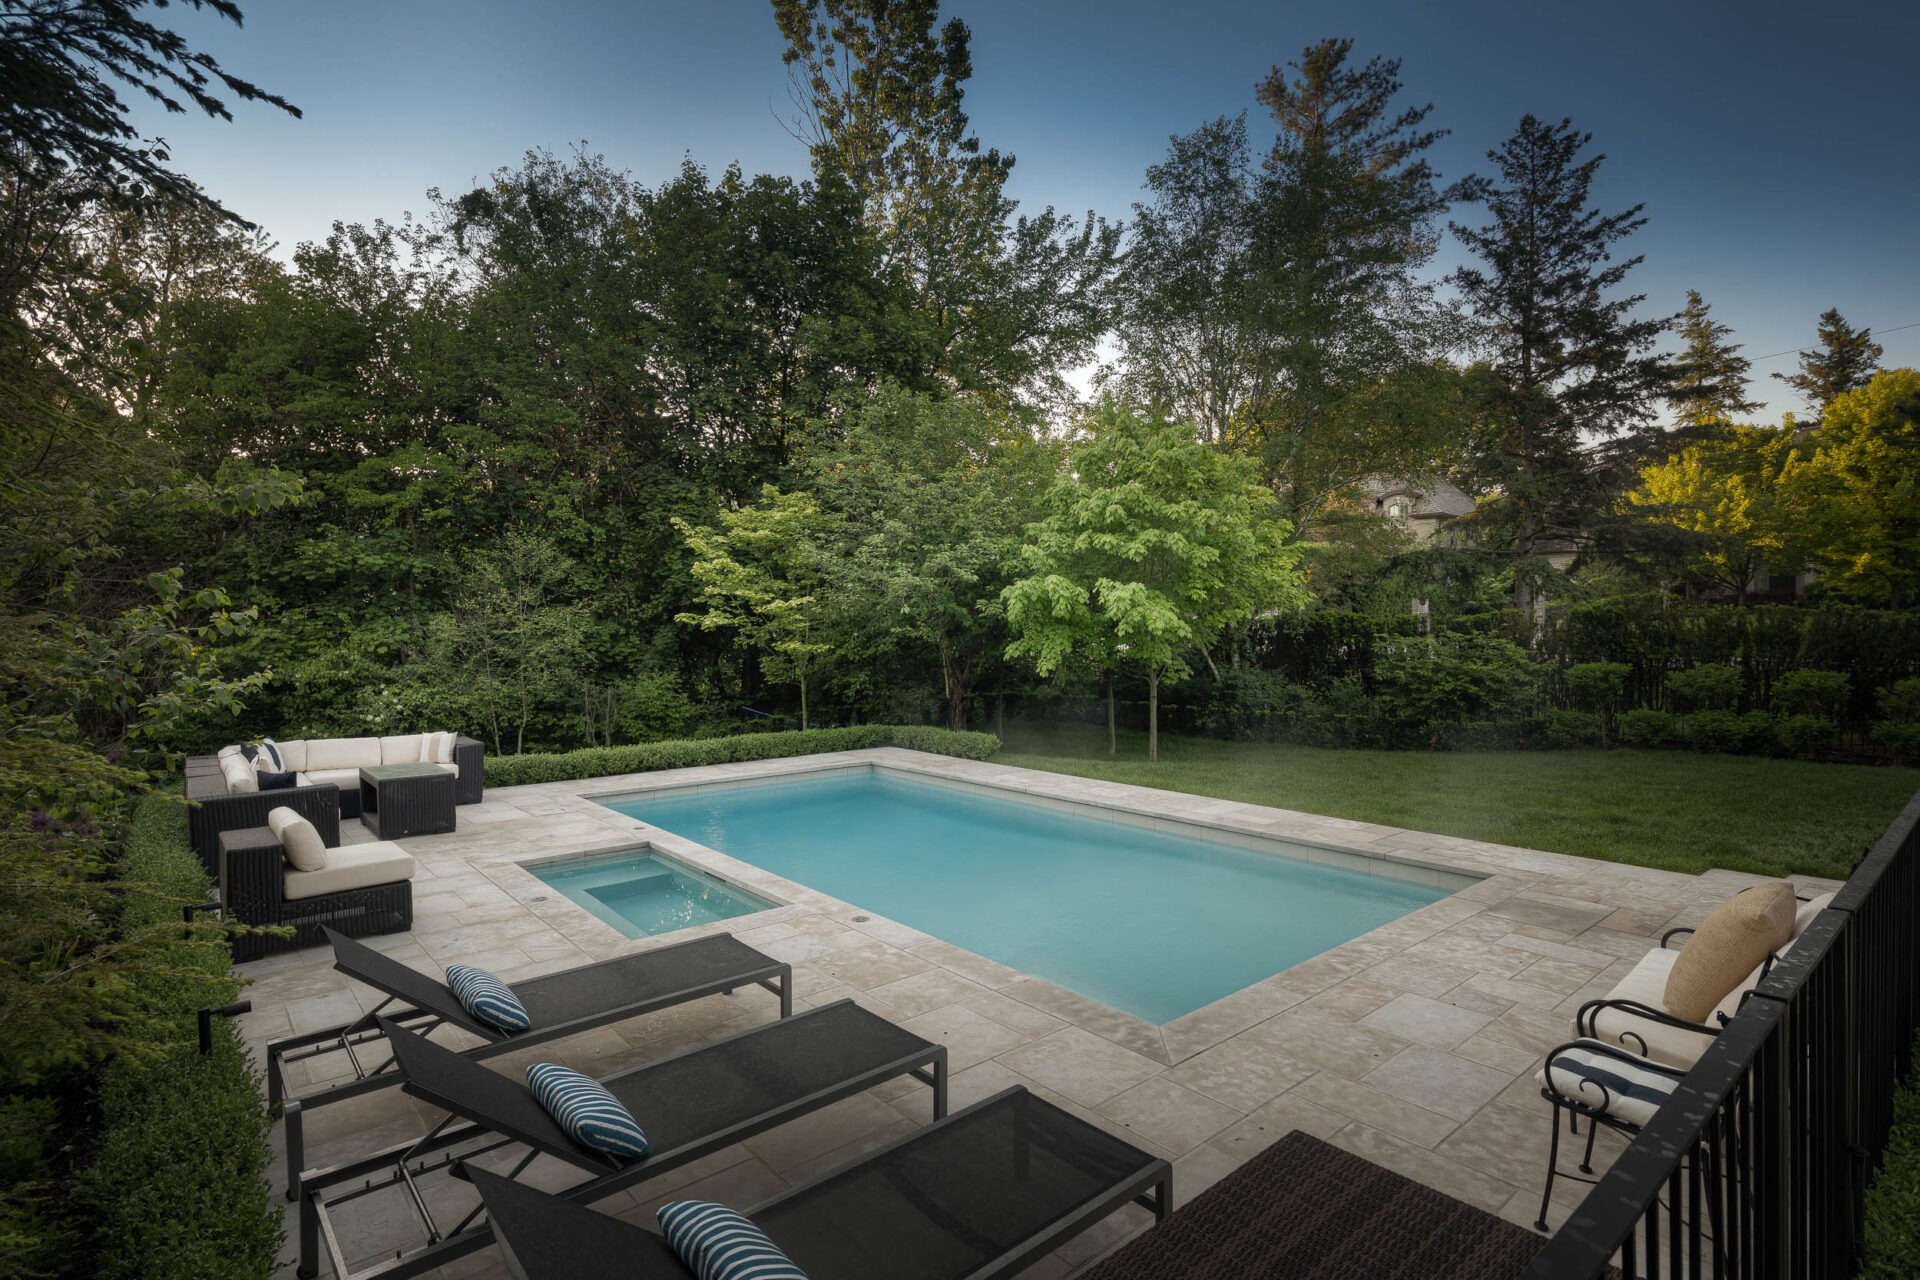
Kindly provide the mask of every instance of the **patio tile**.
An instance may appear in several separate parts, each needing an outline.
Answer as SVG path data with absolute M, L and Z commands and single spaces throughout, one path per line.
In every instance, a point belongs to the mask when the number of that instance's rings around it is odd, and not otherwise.
M 1402 994 L 1359 1019 L 1360 1024 L 1414 1043 L 1449 1049 L 1480 1030 L 1493 1019 L 1489 1015 L 1412 993 Z
M 1212 1139 L 1210 1144 L 1240 1163 L 1252 1158 L 1290 1132 L 1299 1130 L 1327 1140 L 1353 1122 L 1349 1117 L 1288 1093 L 1274 1098 Z
M 1357 1121 L 1330 1137 L 1333 1144 L 1423 1184 L 1493 1213 L 1500 1212 L 1516 1192 L 1518 1184 L 1488 1175 L 1459 1162 L 1421 1148 Z
M 940 968 L 932 968 L 917 974 L 872 988 L 871 992 L 907 1017 L 962 1003 L 971 998 L 985 993 L 985 989 L 976 983 Z
M 1324 1014 L 1288 1010 L 1242 1034 L 1251 1043 L 1268 1046 L 1295 1059 L 1357 1078 L 1378 1067 L 1408 1045 L 1403 1039 Z
M 1458 1127 L 1460 1121 L 1329 1072 L 1319 1072 L 1290 1090 L 1290 1096 L 1312 1102 L 1334 1112 L 1362 1122 L 1419 1146 L 1430 1149 Z
M 1512 1083 L 1512 1077 L 1507 1073 L 1428 1046 L 1415 1045 L 1359 1079 L 1363 1084 L 1460 1121 L 1473 1117 L 1474 1113 Z
M 950 1005 L 914 1017 L 896 1020 L 902 1028 L 933 1042 L 947 1045 L 949 1073 L 961 1071 L 988 1059 L 1000 1056 L 1030 1042 L 1026 1034 L 963 1006 Z
M 1079 1028 L 1071 1026 L 1000 1055 L 1000 1060 L 1014 1070 L 1083 1105 L 1094 1106 L 1160 1073 L 1163 1065 Z
M 1369 981 L 1407 991 L 1436 997 L 1441 996 L 1475 976 L 1475 970 L 1462 965 L 1402 956 L 1376 963 L 1364 972 Z
M 1251 1111 L 1313 1073 L 1317 1068 L 1273 1049 L 1268 1043 L 1237 1036 L 1180 1063 L 1167 1072 L 1165 1077 L 1238 1110 Z
M 1066 1025 L 1061 1019 L 1034 1007 L 995 991 L 991 991 L 973 997 L 965 1001 L 966 1006 L 992 1019 L 1030 1036 L 1044 1036 Z
M 1162 1078 L 1151 1079 L 1099 1105 L 1096 1110 L 1129 1131 L 1179 1156 L 1189 1151 L 1244 1117 L 1242 1112 Z

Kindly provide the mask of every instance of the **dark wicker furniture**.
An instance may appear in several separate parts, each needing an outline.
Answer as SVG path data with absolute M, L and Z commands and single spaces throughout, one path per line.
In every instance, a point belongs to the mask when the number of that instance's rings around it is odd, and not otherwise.
M 638 1184 L 905 1074 L 932 1085 L 935 1119 L 946 1111 L 947 1050 L 843 999 L 686 1052 L 604 1077 L 600 1081 L 643 1125 L 652 1152 L 629 1161 L 583 1147 L 562 1130 L 523 1084 L 380 1018 L 407 1092 L 451 1114 L 425 1136 L 360 1159 L 299 1174 L 299 1275 L 317 1275 L 322 1236 L 339 1280 L 351 1274 L 330 1211 L 363 1196 L 400 1185 L 426 1227 L 427 1245 L 382 1257 L 377 1272 L 385 1280 L 431 1272 L 490 1243 L 494 1236 L 478 1205 L 455 1224 L 434 1221 L 419 1178 L 452 1162 L 448 1149 L 477 1141 L 487 1149 L 525 1147 L 515 1173 L 538 1155 L 550 1156 L 586 1177 L 565 1196 L 583 1204 Z
M 1542 1248 L 1543 1241 L 1527 1230 L 1297 1130 L 1281 1138 L 1160 1225 L 1139 1236 L 1084 1273 L 1082 1280 L 1435 1280 L 1473 1280 L 1517 1276 Z
M 339 846 L 339 821 L 360 816 L 360 795 L 357 787 L 342 788 L 330 783 L 269 791 L 228 794 L 216 755 L 188 757 L 185 767 L 185 793 L 189 802 L 189 840 L 210 875 L 218 879 L 218 835 L 225 830 L 263 826 L 270 808 L 291 807 L 317 825 L 328 848 Z M 459 769 L 454 792 L 456 805 L 479 804 L 484 798 L 484 744 L 464 736 L 455 739 L 454 760 Z
M 1164 1220 L 1171 1206 L 1171 1167 L 1165 1162 L 1016 1086 L 861 1157 L 851 1165 L 781 1194 L 747 1214 L 800 1269 L 815 1280 L 880 1276 L 895 1280 L 982 1280 L 1013 1275 L 1116 1210 L 1136 1200 Z M 482 1195 L 510 1273 L 519 1280 L 562 1280 L 582 1276 L 628 1276 L 638 1280 L 687 1280 L 694 1275 L 657 1234 L 473 1166 L 462 1166 Z
M 275 952 L 317 945 L 329 928 L 348 936 L 364 936 L 408 930 L 412 924 L 412 882 L 404 880 L 294 900 L 284 898 L 286 867 L 283 848 L 269 827 L 228 830 L 217 836 L 220 896 L 229 917 L 256 926 L 294 926 L 292 938 L 258 934 L 239 935 L 231 941 L 235 961 L 247 961 Z
M 329 929 L 323 931 L 334 952 L 336 969 L 386 996 L 374 1011 L 350 1023 L 269 1043 L 266 1050 L 269 1106 L 284 1106 L 289 1198 L 296 1198 L 298 1176 L 304 1165 L 304 1114 L 316 1107 L 402 1082 L 391 1056 L 369 1066 L 360 1055 L 382 1038 L 376 1015 L 427 1034 L 443 1024 L 482 1042 L 463 1051 L 466 1058 L 481 1060 L 749 985 L 759 985 L 779 996 L 779 1017 L 792 1016 L 792 965 L 774 960 L 728 934 L 712 935 L 515 982 L 512 989 L 530 1015 L 531 1028 L 511 1035 L 472 1019 L 443 982 Z M 346 1052 L 354 1074 L 294 1098 L 286 1098 L 285 1065 L 334 1052 Z
M 417 835 L 444 833 L 455 831 L 455 777 L 439 765 L 414 763 L 362 767 L 359 771 L 359 820 L 379 838 L 391 840 Z

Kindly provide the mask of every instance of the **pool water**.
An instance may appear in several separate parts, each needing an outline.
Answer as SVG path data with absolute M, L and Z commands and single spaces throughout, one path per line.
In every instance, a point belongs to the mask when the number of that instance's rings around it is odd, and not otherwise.
M 1446 896 L 1451 890 L 1304 861 L 1308 849 L 1272 842 L 1285 856 L 875 773 L 608 799 L 602 803 L 635 818 L 1157 1024 L 1172 1020 Z
M 765 910 L 777 904 L 695 869 L 653 853 L 610 855 L 531 868 L 534 876 L 630 938 L 647 937 Z

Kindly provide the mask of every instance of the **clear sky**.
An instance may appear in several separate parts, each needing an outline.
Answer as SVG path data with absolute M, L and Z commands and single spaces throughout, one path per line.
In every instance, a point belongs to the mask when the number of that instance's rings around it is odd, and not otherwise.
M 1885 364 L 1920 365 L 1920 99 L 1912 85 L 1920 0 L 1615 0 L 1614 4 L 1395 0 L 1196 0 L 1167 4 L 1119 0 L 950 0 L 942 10 L 972 27 L 974 68 L 966 105 L 981 140 L 1019 157 L 1010 190 L 1024 205 L 1129 219 L 1147 166 L 1164 156 L 1169 136 L 1245 109 L 1257 140 L 1269 135 L 1252 86 L 1269 69 L 1325 35 L 1353 36 L 1356 55 L 1401 57 L 1408 101 L 1432 101 L 1430 123 L 1453 131 L 1434 152 L 1444 178 L 1472 172 L 1524 113 L 1575 120 L 1608 156 L 1596 194 L 1608 210 L 1643 201 L 1650 224 L 1630 242 L 1647 259 L 1631 279 L 1650 312 L 1674 312 L 1696 287 L 1753 358 L 1811 344 L 1816 316 L 1829 305 L 1883 335 Z M 708 168 L 805 175 L 806 153 L 781 124 L 791 112 L 778 32 L 765 0 L 244 0 L 245 29 L 172 8 L 161 14 L 233 71 L 293 100 L 306 118 L 240 103 L 231 124 L 140 108 L 138 126 L 167 138 L 177 167 L 290 248 L 325 235 L 330 225 L 425 211 L 427 188 L 461 192 L 535 147 L 564 152 L 581 143 L 647 183 L 665 181 L 687 155 Z M 1756 361 L 1753 393 L 1769 416 L 1801 408 L 1792 390 L 1764 375 L 1794 368 L 1791 355 Z M 1459 258 L 1450 242 L 1438 269 Z

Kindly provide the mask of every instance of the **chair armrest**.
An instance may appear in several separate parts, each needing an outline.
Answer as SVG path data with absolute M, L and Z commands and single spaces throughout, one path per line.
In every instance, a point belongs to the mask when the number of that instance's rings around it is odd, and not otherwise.
M 1697 931 L 1694 927 L 1680 927 L 1669 930 L 1662 935 L 1660 943 L 1661 949 L 1666 949 L 1671 939 L 1683 935 L 1690 935 Z
M 1595 1021 L 1601 1012 L 1611 1010 L 1660 1024 L 1710 1036 L 1717 1036 L 1719 1028 L 1678 1018 L 1666 1012 L 1634 1000 L 1603 998 L 1589 1001 L 1581 1006 L 1575 1017 L 1575 1029 L 1581 1036 L 1605 1043 L 1596 1028 Z M 1647 1047 L 1644 1038 L 1629 1030 L 1623 1030 L 1616 1037 L 1623 1045 L 1628 1037 L 1639 1042 L 1638 1054 L 1643 1057 L 1647 1056 Z
M 454 747 L 454 758 L 459 770 L 455 785 L 455 803 L 462 805 L 482 802 L 484 793 L 484 743 L 465 736 L 457 736 Z
M 1556 1058 L 1565 1053 L 1576 1050 L 1613 1059 L 1641 1070 L 1650 1070 L 1678 1081 L 1685 1078 L 1687 1071 L 1596 1039 L 1586 1039 L 1563 1043 L 1549 1051 L 1541 1070 L 1543 1095 L 1562 1106 L 1586 1113 L 1605 1113 L 1611 1110 L 1614 1095 L 1601 1080 L 1587 1079 L 1585 1083 L 1600 1091 L 1601 1097 L 1597 1106 L 1591 1099 L 1573 1096 L 1562 1091 L 1554 1083 L 1553 1071 Z
M 229 831 L 220 836 L 220 892 L 228 917 L 253 926 L 278 924 L 284 899 L 285 856 L 282 847 L 269 829 L 262 827 Z

